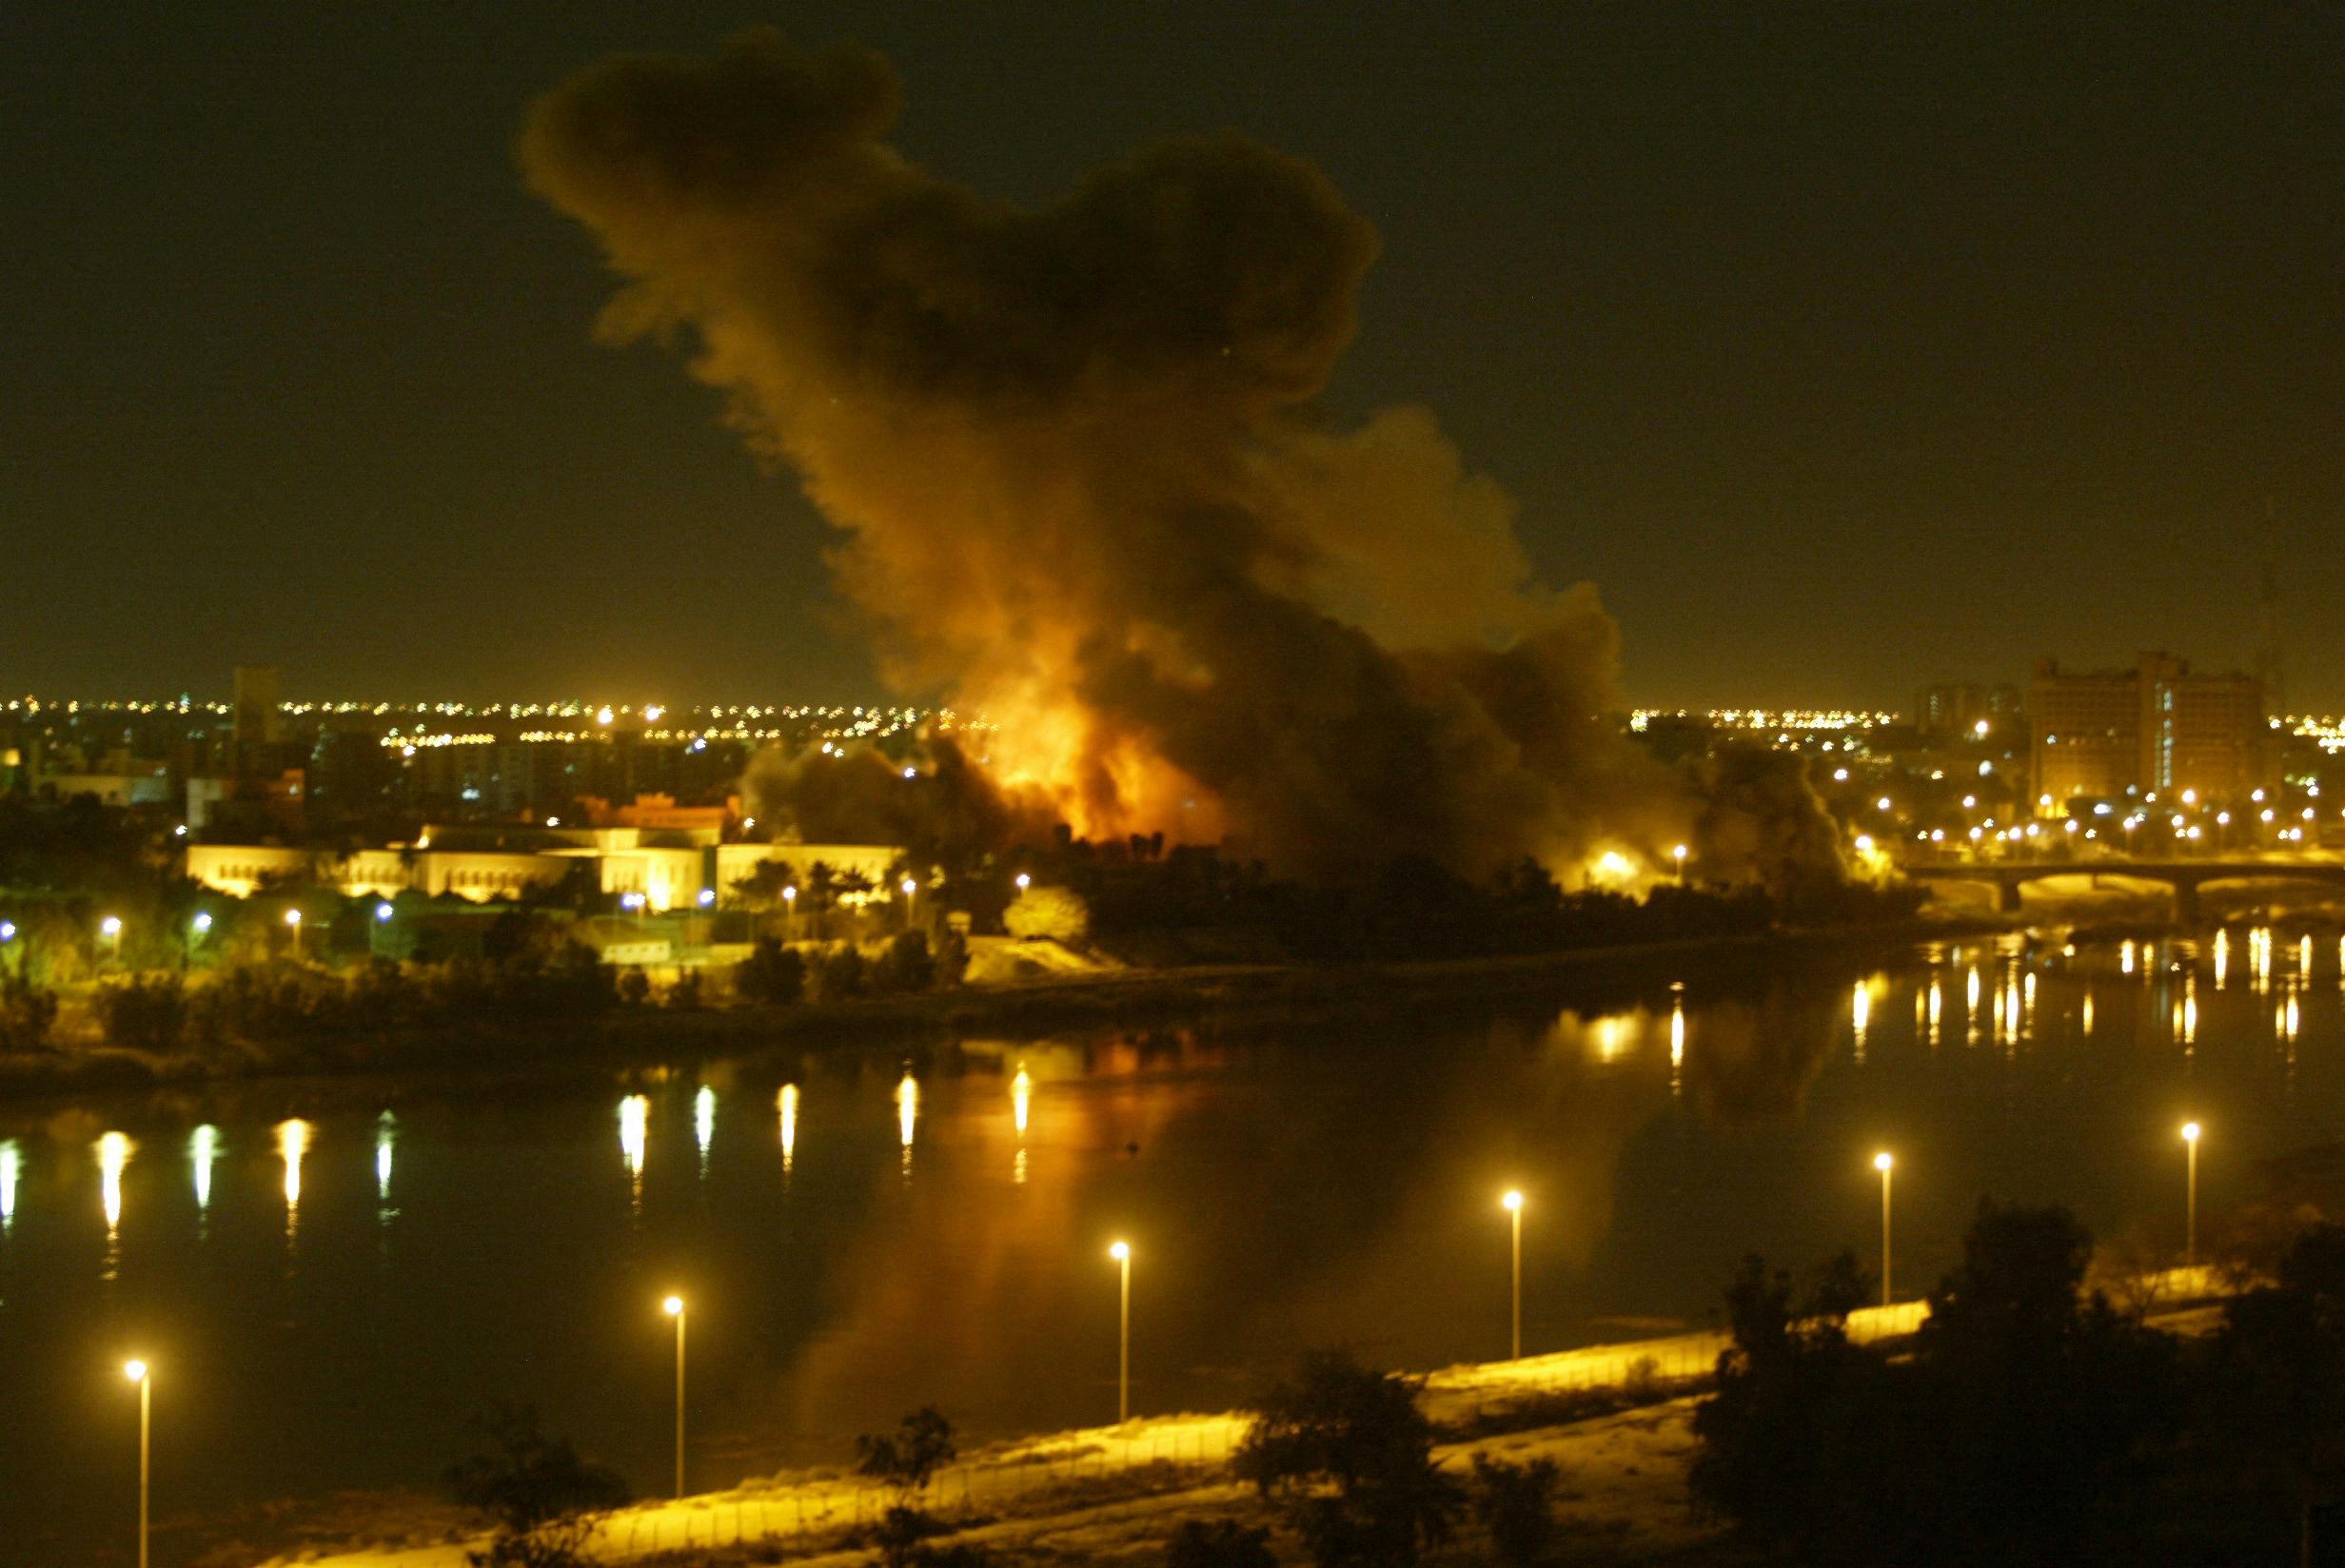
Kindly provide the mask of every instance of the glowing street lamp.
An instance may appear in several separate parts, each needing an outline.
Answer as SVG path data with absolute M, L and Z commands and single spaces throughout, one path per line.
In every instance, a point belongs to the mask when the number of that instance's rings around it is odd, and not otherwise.
M 1129 1421 L 1129 1389 L 1131 1272 L 1132 1248 L 1127 1242 L 1120 1239 L 1112 1244 L 1108 1253 L 1120 1266 L 1119 1323 L 1118 1421 L 1119 1425 Z
M 1685 879 L 1686 860 L 1689 848 L 1681 842 L 1673 847 L 1672 853 L 1679 882 L 1682 886 Z
M 2180 1133 L 2186 1147 L 2186 1265 L 2196 1266 L 2197 1151 L 2201 1134 L 2200 1124 L 2190 1120 L 2181 1127 Z
M 675 1320 L 676 1328 L 675 1432 L 675 1495 L 680 1499 L 685 1496 L 686 1326 L 686 1304 L 680 1295 L 670 1294 L 662 1303 L 664 1312 Z
M 1522 1353 L 1522 1250 L 1521 1246 L 1524 1196 L 1519 1190 L 1510 1189 L 1502 1196 L 1501 1205 L 1509 1213 L 1511 1233 L 1511 1323 L 1510 1359 L 1520 1360 Z
M 121 941 L 123 930 L 123 923 L 119 916 L 108 915 L 100 922 L 100 933 L 108 943 L 112 956 L 118 964 L 121 956 Z
M 148 1568 L 148 1526 L 150 1478 L 150 1433 L 151 1380 L 149 1367 L 143 1360 L 131 1359 L 125 1363 L 124 1370 L 127 1377 L 138 1385 L 140 1398 L 140 1446 L 137 1558 L 139 1568 Z
M 1888 1151 L 1881 1151 L 1874 1156 L 1873 1164 L 1881 1177 L 1882 1204 L 1882 1303 L 1884 1307 L 1892 1303 L 1891 1193 L 1894 1158 Z
M 906 876 L 899 885 L 906 901 L 905 923 L 907 931 L 913 926 L 916 910 L 916 900 L 917 885 L 915 879 Z
M 782 891 L 782 895 L 785 905 L 785 932 L 795 935 L 795 901 L 798 895 L 798 891 L 795 885 L 788 885 Z
M 1015 875 L 1014 882 L 1016 889 L 1021 895 L 1030 888 L 1032 879 L 1029 873 L 1022 872 Z
M 290 931 L 293 954 L 297 961 L 301 955 L 302 919 L 302 911 L 297 908 L 288 908 L 285 914 L 285 922 Z

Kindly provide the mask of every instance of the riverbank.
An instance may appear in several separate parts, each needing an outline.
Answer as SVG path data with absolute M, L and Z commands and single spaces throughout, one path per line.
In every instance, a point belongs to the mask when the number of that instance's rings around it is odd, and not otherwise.
M 1027 1036 L 1178 1023 L 1226 1025 L 1336 1017 L 1352 1010 L 1447 1007 L 1466 989 L 1483 1001 L 1543 1000 L 1562 1005 L 1620 1006 L 1672 981 L 1705 990 L 1789 959 L 1833 954 L 1858 961 L 1894 956 L 1923 941 L 2000 931 L 1995 922 L 1910 921 L 1473 958 L 1375 963 L 1240 964 L 1150 970 L 1118 969 L 896 996 L 776 1006 L 752 1004 L 687 1009 L 621 1006 L 596 1016 L 528 1023 L 506 1019 L 425 1030 L 394 1030 L 293 1042 L 265 1057 L 148 1053 L 111 1046 L 0 1056 L 0 1102 L 30 1104 L 98 1093 L 265 1079 L 405 1074 L 521 1076 L 590 1068 L 650 1067 L 778 1049 L 877 1049 L 918 1054 L 971 1036 Z
M 1479 1453 L 1509 1461 L 1554 1458 L 1565 1479 L 1558 1514 L 1566 1535 L 1622 1563 L 1677 1561 L 1722 1539 L 1723 1527 L 1693 1513 L 1684 1480 L 1693 1450 L 1690 1411 L 1730 1341 L 1714 1331 L 1596 1346 L 1512 1361 L 1453 1366 L 1425 1375 L 1420 1403 L 1444 1438 L 1435 1456 L 1456 1472 Z M 1252 1494 L 1229 1482 L 1226 1468 L 1251 1420 L 1240 1411 L 1158 1417 L 992 1444 L 938 1473 L 929 1495 L 952 1532 L 951 1537 L 1016 1557 L 1106 1558 L 1154 1553 L 1183 1519 L 1226 1517 L 1269 1523 Z M 752 1480 L 726 1491 L 638 1505 L 601 1517 L 592 1543 L 596 1560 L 711 1565 L 774 1561 L 857 1562 L 869 1558 L 858 1533 L 877 1520 L 890 1494 L 850 1473 L 823 1468 Z M 302 1551 L 267 1558 L 261 1568 L 460 1568 L 484 1538 L 449 1532 L 438 1539 L 403 1541 L 327 1553 Z M 2171 1332 L 2199 1328 L 2225 1284 L 2214 1269 L 2197 1267 L 2146 1275 L 2136 1282 L 2137 1303 Z M 1915 1333 L 1928 1313 L 1926 1301 L 1857 1310 L 1846 1322 L 1852 1341 L 1890 1343 Z

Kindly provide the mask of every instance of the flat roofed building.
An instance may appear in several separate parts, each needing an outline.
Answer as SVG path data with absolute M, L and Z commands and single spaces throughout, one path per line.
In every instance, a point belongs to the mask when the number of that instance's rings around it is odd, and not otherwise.
M 2035 791 L 2058 813 L 2073 799 L 2191 792 L 2207 800 L 2243 798 L 2271 782 L 2261 684 L 2249 675 L 2195 675 L 2185 660 L 2156 651 L 2142 655 L 2133 670 L 2071 673 L 2048 658 L 2040 662 L 2029 690 Z

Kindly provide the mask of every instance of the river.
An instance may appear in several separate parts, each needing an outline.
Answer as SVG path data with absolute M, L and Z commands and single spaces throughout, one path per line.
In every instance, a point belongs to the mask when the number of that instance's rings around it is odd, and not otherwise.
M 1138 1412 L 1227 1407 L 1300 1348 L 1344 1344 L 1387 1364 L 1427 1367 L 1507 1352 L 1509 1186 L 1523 1190 L 1524 1335 L 1531 1352 L 1712 1323 L 1722 1282 L 1746 1251 L 1803 1267 L 1844 1246 L 1877 1259 L 1881 1149 L 1895 1151 L 1896 1280 L 1917 1290 L 1949 1266 L 1980 1197 L 2066 1202 L 2099 1233 L 2147 1254 L 2181 1245 L 2185 1119 L 2200 1121 L 2199 1194 L 2206 1228 L 2259 1191 L 2254 1160 L 2345 1135 L 2339 939 L 2237 930 L 2214 940 L 2063 948 L 2016 937 L 1927 948 L 1882 968 L 1819 955 L 1755 966 L 1695 956 L 1618 983 L 1604 1002 L 1479 1000 L 1469 980 L 1445 1007 L 1361 1008 L 1329 1020 L 969 1042 L 912 1062 L 818 1051 L 529 1084 L 266 1083 L 0 1113 L 0 1563 L 128 1563 L 133 1547 L 138 1397 L 120 1368 L 134 1354 L 153 1364 L 156 1563 L 185 1564 L 223 1539 L 269 1538 L 259 1505 L 348 1490 L 434 1486 L 484 1398 L 522 1401 L 647 1492 L 670 1484 L 674 1365 L 667 1294 L 686 1300 L 692 1483 L 710 1488 L 785 1465 L 845 1462 L 855 1436 L 934 1402 L 974 1439 L 1113 1419 L 1117 1352 L 1117 1239 L 1133 1247 L 1133 1403 Z

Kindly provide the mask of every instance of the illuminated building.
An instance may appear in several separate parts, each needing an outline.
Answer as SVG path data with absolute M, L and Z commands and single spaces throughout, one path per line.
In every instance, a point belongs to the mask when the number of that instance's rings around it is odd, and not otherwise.
M 2038 797 L 2049 797 L 2058 813 L 2072 799 L 2189 791 L 2208 800 L 2242 797 L 2269 783 L 2261 686 L 2252 676 L 2193 674 L 2186 661 L 2163 653 L 2145 653 L 2133 670 L 2069 673 L 2048 658 L 2040 661 L 2029 689 L 2029 715 L 2034 733 L 2033 774 Z

